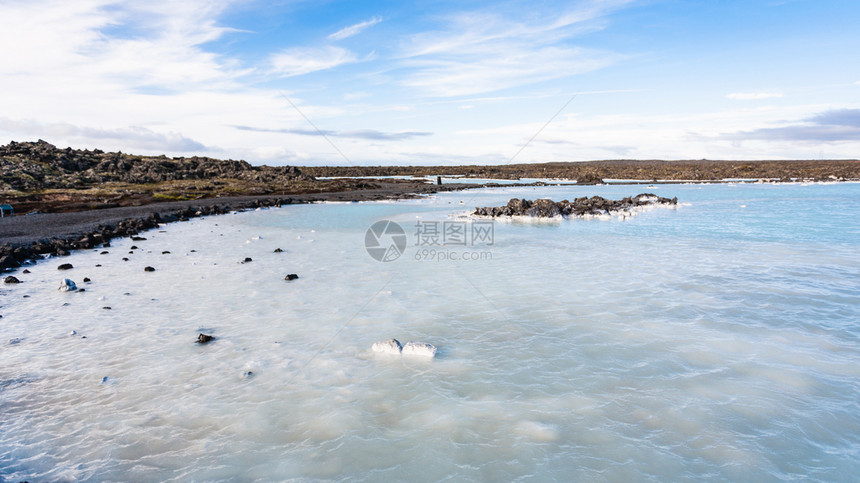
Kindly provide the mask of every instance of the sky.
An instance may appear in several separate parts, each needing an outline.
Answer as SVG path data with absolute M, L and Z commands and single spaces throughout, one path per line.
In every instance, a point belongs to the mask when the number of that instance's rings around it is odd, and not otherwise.
M 0 142 L 45 140 L 57 146 L 143 154 L 243 159 L 255 165 L 415 165 L 492 164 L 619 159 L 833 159 L 860 158 L 860 3 L 855 0 L 554 0 L 502 1 L 472 0 L 407 2 L 207 0 L 0 0 Z

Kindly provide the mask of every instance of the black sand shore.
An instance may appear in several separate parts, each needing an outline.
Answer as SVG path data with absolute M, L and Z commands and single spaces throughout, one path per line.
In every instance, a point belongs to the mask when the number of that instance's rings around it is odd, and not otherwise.
M 144 230 L 155 228 L 161 223 L 187 220 L 192 217 L 227 213 L 232 211 L 325 201 L 350 202 L 413 198 L 425 194 L 482 187 L 486 185 L 462 184 L 435 185 L 417 182 L 413 183 L 381 183 L 381 188 L 350 191 L 301 194 L 227 197 L 165 202 L 136 206 L 121 207 L 65 213 L 40 213 L 0 218 L 0 272 L 16 269 L 27 260 L 39 258 L 43 255 L 67 255 L 71 250 L 92 248 L 107 243 L 113 238 L 135 235 Z

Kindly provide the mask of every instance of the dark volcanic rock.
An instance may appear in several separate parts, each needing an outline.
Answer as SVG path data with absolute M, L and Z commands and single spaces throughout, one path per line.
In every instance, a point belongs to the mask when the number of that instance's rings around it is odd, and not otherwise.
M 68 270 L 73 269 L 73 265 L 68 263 L 64 264 L 60 264 L 62 265 L 58 266 L 58 270 Z
M 215 339 L 215 337 L 207 334 L 200 333 L 197 338 L 196 343 L 203 344 L 205 344 Z
M 523 199 L 511 199 L 505 207 L 477 207 L 473 215 L 494 217 L 503 216 L 525 216 L 543 218 L 561 216 L 574 216 L 597 215 L 629 211 L 637 207 L 654 204 L 677 205 L 677 198 L 670 199 L 646 193 L 632 197 L 627 197 L 620 200 L 609 200 L 598 196 L 577 198 L 573 201 L 564 200 L 557 202 L 547 199 L 538 199 L 533 202 Z
M 242 263 L 249 263 L 253 261 L 251 257 L 246 257 L 243 261 Z
M 154 272 L 155 270 L 156 269 L 150 266 L 148 266 L 144 268 L 144 271 L 149 272 Z
M 4 283 L 9 284 L 15 284 L 22 283 L 16 277 L 12 276 L 8 276 L 4 279 Z
M 58 148 L 43 140 L 36 142 L 13 142 L 0 148 L 0 189 L 12 189 L 27 191 L 55 188 L 76 188 L 112 181 L 130 183 L 155 183 L 180 180 L 237 179 L 255 183 L 273 183 L 283 185 L 296 180 L 313 180 L 293 166 L 274 167 L 264 166 L 253 166 L 244 161 L 222 160 L 204 157 L 170 158 L 163 156 L 137 156 L 118 152 L 106 153 L 100 150 L 79 150 Z
M 288 281 L 290 281 L 295 280 L 299 278 L 297 274 L 289 274 L 285 276 L 285 280 Z
M 274 251 L 274 253 L 280 253 L 284 251 L 280 248 L 276 248 Z

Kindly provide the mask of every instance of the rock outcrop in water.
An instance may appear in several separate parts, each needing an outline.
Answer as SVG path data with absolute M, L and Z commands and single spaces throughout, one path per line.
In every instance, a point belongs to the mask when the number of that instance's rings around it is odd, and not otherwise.
M 390 339 L 382 341 L 376 342 L 372 345 L 372 351 L 378 353 L 396 355 L 400 355 L 402 348 L 401 343 L 396 339 Z
M 376 353 L 394 355 L 414 356 L 432 358 L 436 356 L 437 348 L 431 344 L 420 342 L 407 342 L 404 346 L 396 339 L 391 339 L 377 342 L 372 345 L 372 351 Z
M 633 197 L 626 197 L 620 200 L 609 200 L 599 196 L 577 198 L 572 201 L 564 200 L 559 202 L 555 202 L 549 199 L 538 199 L 534 201 L 515 198 L 510 200 L 506 206 L 498 207 L 477 207 L 473 215 L 494 217 L 505 216 L 523 216 L 543 218 L 548 218 L 560 216 L 571 216 L 602 215 L 617 212 L 626 212 L 638 207 L 657 204 L 672 205 L 677 205 L 677 198 L 671 199 L 657 196 L 653 194 L 644 193 Z

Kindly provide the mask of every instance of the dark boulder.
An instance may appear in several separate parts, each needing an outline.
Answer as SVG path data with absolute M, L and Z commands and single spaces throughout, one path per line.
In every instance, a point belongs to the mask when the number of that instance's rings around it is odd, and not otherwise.
M 21 281 L 15 277 L 13 276 L 8 276 L 4 278 L 4 283 L 9 284 L 16 284 L 21 283 Z
M 66 263 L 59 266 L 58 265 L 58 270 L 68 270 L 73 269 L 73 265 L 69 263 Z
M 215 339 L 215 337 L 207 334 L 200 333 L 197 338 L 196 343 L 203 344 L 205 344 Z
M 156 269 L 150 266 L 148 266 L 144 268 L 145 273 L 146 272 L 154 272 L 155 270 Z
M 284 277 L 286 281 L 290 281 L 298 279 L 300 277 L 296 274 L 288 274 Z

